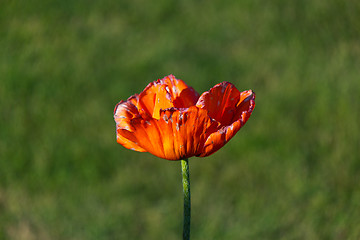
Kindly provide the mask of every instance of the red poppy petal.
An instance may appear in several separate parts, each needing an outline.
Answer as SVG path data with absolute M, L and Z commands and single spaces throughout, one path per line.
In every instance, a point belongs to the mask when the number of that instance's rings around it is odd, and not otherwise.
M 156 96 L 154 110 L 153 108 L 153 113 L 152 117 L 156 119 L 159 119 L 160 117 L 160 110 L 170 108 L 174 106 L 171 100 L 170 94 L 168 93 L 166 89 L 168 87 L 165 85 L 160 85 L 159 88 L 160 89 L 157 94 Z
M 135 129 L 131 123 L 132 119 L 140 117 L 138 110 L 132 102 L 135 97 L 130 97 L 127 102 L 122 101 L 116 105 L 114 112 L 114 118 L 116 123 L 117 135 L 117 142 L 129 149 L 137 151 L 144 152 L 145 150 L 137 145 L 138 140 L 135 137 L 128 133 L 135 131 Z
M 237 121 L 240 117 L 244 123 L 248 120 L 255 106 L 255 99 L 256 95 L 255 94 L 252 90 L 247 90 L 249 91 L 245 91 L 241 92 L 240 96 L 240 100 L 236 107 L 235 114 L 234 113 L 233 121 Z
M 201 154 L 206 140 L 209 134 L 216 131 L 218 123 L 209 118 L 206 111 L 193 106 L 189 108 L 180 110 L 174 108 L 162 110 L 159 119 L 151 119 L 147 120 L 141 119 L 134 119 L 132 122 L 133 132 L 122 133 L 122 136 L 132 140 L 138 144 L 138 146 L 158 157 L 170 160 L 178 160 Z
M 177 160 L 201 154 L 206 139 L 208 135 L 216 130 L 218 123 L 209 118 L 206 111 L 193 106 L 187 109 L 179 110 L 170 109 L 168 110 L 162 111 L 161 117 L 159 121 L 163 134 L 164 151 L 167 159 L 172 160 Z
M 172 124 L 174 132 L 175 140 L 174 145 L 175 149 L 178 149 L 180 159 L 186 157 L 190 157 L 195 155 L 199 155 L 203 150 L 204 144 L 208 136 L 216 130 L 218 126 L 217 122 L 212 120 L 207 114 L 207 111 L 194 106 L 185 110 L 179 111 L 174 112 L 173 117 L 174 120 Z
M 128 99 L 128 101 L 122 101 L 118 103 L 115 107 L 114 112 L 114 119 L 116 123 L 116 127 L 122 129 L 124 129 L 129 131 L 133 131 L 132 124 L 131 126 L 130 120 L 135 118 L 140 117 L 138 110 L 134 104 L 132 102 L 135 97 L 133 96 Z
M 233 123 L 228 126 L 224 126 L 217 131 L 209 135 L 205 143 L 204 149 L 200 156 L 201 157 L 209 156 L 214 153 L 226 144 L 240 129 L 246 122 L 249 118 L 255 106 L 255 93 L 250 90 L 241 93 L 240 99 L 243 99 L 239 103 L 236 111 L 236 115 L 238 115 L 237 119 Z
M 208 110 L 208 113 L 210 117 L 221 123 L 221 125 L 226 126 L 230 124 L 233 120 L 236 108 L 240 98 L 240 93 L 233 84 L 227 82 L 223 82 L 216 85 L 207 92 L 204 92 L 200 97 L 196 105 L 201 108 Z
M 173 106 L 170 95 L 166 90 L 166 86 L 163 85 L 156 81 L 151 83 L 138 95 L 137 100 L 137 108 L 138 108 L 141 115 L 146 116 L 144 115 L 152 116 L 154 115 L 158 117 L 159 115 L 159 103 L 162 105 L 166 106 L 166 108 L 171 107 Z M 158 104 L 156 109 L 155 109 L 156 104 Z M 156 113 L 155 110 L 157 111 Z
M 140 147 L 158 157 L 164 158 L 163 141 L 157 123 L 158 120 L 154 119 L 145 120 L 140 118 L 132 120 L 132 125 L 135 131 L 124 133 L 124 136 L 128 138 L 137 139 L 136 144 Z
M 193 88 L 186 85 L 182 80 L 176 79 L 172 74 L 166 77 L 150 83 L 139 95 L 134 95 L 133 104 L 138 108 L 139 114 L 145 117 L 151 117 L 158 119 L 160 116 L 160 109 L 165 109 L 173 107 L 180 108 L 184 108 L 195 105 L 195 104 L 199 97 L 199 95 Z
M 166 77 L 163 77 L 165 78 L 158 80 L 163 84 L 164 84 L 168 87 L 167 90 L 170 94 L 172 99 L 173 99 L 174 107 L 179 108 L 186 108 L 195 105 L 199 97 L 199 95 L 193 88 L 188 86 L 185 82 L 179 79 L 176 79 L 174 75 L 170 75 Z
M 208 156 L 216 152 L 217 151 L 227 143 L 240 129 L 242 125 L 241 125 L 240 121 L 235 122 L 229 126 L 224 127 L 213 133 L 208 137 L 204 145 L 204 147 L 203 151 L 199 156 L 199 157 L 203 157 Z
M 136 139 L 132 133 L 126 130 L 122 129 L 117 129 L 117 142 L 122 145 L 126 148 L 128 148 L 128 149 L 140 152 L 146 152 L 146 150 L 139 146 L 138 145 L 138 139 Z

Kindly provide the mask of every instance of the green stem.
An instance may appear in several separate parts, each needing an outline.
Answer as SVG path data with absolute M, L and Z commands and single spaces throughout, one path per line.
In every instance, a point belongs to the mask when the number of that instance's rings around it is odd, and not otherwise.
M 183 191 L 184 195 L 184 213 L 183 234 L 183 240 L 189 240 L 190 238 L 190 226 L 191 210 L 190 189 L 190 185 L 189 166 L 188 159 L 183 159 L 185 160 L 181 160 L 182 174 Z

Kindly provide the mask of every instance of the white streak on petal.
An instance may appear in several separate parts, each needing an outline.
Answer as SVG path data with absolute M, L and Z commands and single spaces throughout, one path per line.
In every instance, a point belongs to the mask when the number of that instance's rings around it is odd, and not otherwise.
M 164 121 L 167 123 L 168 123 L 168 117 L 165 113 L 163 116 Z
M 183 119 L 183 115 L 180 111 L 179 117 L 179 121 L 182 121 Z

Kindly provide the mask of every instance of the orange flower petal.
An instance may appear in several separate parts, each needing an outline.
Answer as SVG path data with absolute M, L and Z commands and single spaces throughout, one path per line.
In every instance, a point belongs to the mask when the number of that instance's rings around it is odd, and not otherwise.
M 128 131 L 123 129 L 117 132 L 117 133 L 125 138 L 130 140 L 134 142 L 139 148 L 144 149 L 144 151 L 152 153 L 154 155 L 164 157 L 162 137 L 156 124 L 157 120 L 153 119 L 145 120 L 141 118 L 136 118 L 131 121 L 132 126 L 134 130 L 133 132 Z
M 204 109 L 207 109 L 209 116 L 219 122 L 224 126 L 229 125 L 233 121 L 234 113 L 235 115 L 235 110 L 240 98 L 240 93 L 233 84 L 227 82 L 223 82 L 216 85 L 207 92 L 204 92 L 200 97 L 196 105 L 197 106 Z
M 128 132 L 134 132 L 136 129 L 132 125 L 133 119 L 140 118 L 139 112 L 136 107 L 132 102 L 135 97 L 130 97 L 126 102 L 122 101 L 116 105 L 114 112 L 114 118 L 116 123 L 117 137 L 117 142 L 125 147 L 136 151 L 145 152 L 143 148 L 139 147 L 137 143 L 139 141 L 132 135 L 122 134 L 123 132 L 127 133 Z
M 241 118 L 244 124 L 248 120 L 251 115 L 253 108 L 254 110 L 255 104 L 255 93 L 251 90 L 247 90 L 249 91 L 245 91 L 241 92 L 240 96 L 240 100 L 236 107 L 235 113 L 233 119 L 236 120 L 240 118 Z
M 156 119 L 159 119 L 160 117 L 160 112 L 163 108 L 164 109 L 170 108 L 174 106 L 171 100 L 170 94 L 169 94 L 166 89 L 168 87 L 164 85 L 160 85 L 159 88 L 159 90 L 156 96 L 154 110 L 153 108 L 153 113 L 152 117 Z
M 170 96 L 166 91 L 165 86 L 156 82 L 152 82 L 138 95 L 136 99 L 137 101 L 135 105 L 137 106 L 141 115 L 150 117 L 154 116 L 154 115 L 158 117 L 159 115 L 159 103 L 162 105 L 169 107 L 173 106 Z M 156 104 L 157 102 L 158 104 L 157 108 L 155 108 Z
M 193 88 L 188 86 L 180 79 L 176 79 L 172 74 L 162 79 L 159 79 L 151 83 L 138 95 L 136 95 L 136 104 L 135 104 L 138 109 L 140 114 L 144 116 L 151 116 L 157 119 L 160 117 L 160 110 L 169 108 L 173 107 L 180 108 L 184 108 L 195 105 L 195 104 L 199 97 L 199 95 Z
M 121 129 L 117 129 L 117 142 L 122 145 L 126 148 L 128 148 L 128 149 L 140 152 L 146 152 L 146 150 L 137 145 L 139 141 L 139 140 L 134 137 L 133 135 L 127 133 L 130 133 L 126 130 Z
M 216 131 L 218 123 L 209 118 L 206 111 L 194 106 L 183 110 L 178 110 L 174 108 L 161 111 L 160 119 L 152 119 L 146 120 L 139 118 L 135 119 L 131 122 L 133 131 L 122 130 L 117 132 L 124 138 L 133 140 L 140 147 L 158 157 L 170 160 L 178 160 L 201 154 L 203 150 L 204 144 L 209 134 Z
M 237 105 L 234 111 L 234 115 L 232 121 L 233 121 L 230 125 L 226 126 L 222 126 L 219 130 L 209 135 L 208 139 L 206 140 L 205 145 L 203 151 L 199 157 L 203 157 L 208 156 L 214 153 L 226 144 L 240 129 L 246 122 L 249 118 L 255 106 L 255 93 L 251 90 L 241 92 L 239 98 L 240 100 Z
M 173 100 L 174 107 L 179 108 L 186 108 L 195 105 L 199 97 L 199 95 L 193 88 L 188 86 L 185 82 L 179 79 L 177 79 L 172 75 L 170 75 L 160 80 L 157 80 L 162 84 L 163 84 L 167 86 L 167 90 L 171 96 Z

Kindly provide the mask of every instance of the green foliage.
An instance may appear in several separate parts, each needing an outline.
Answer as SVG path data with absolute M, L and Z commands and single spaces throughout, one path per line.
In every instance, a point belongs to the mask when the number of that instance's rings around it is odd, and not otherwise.
M 145 1 L 66 1 L 4 1 L 0 11 L 0 239 L 180 239 L 182 232 L 182 196 L 180 163 L 162 160 L 145 153 L 131 152 L 115 142 L 115 125 L 112 114 L 115 104 L 142 90 L 148 83 L 171 73 L 195 88 L 200 93 L 222 81 L 232 81 L 240 90 L 253 89 L 257 95 L 255 111 L 247 124 L 223 149 L 206 159 L 190 158 L 190 171 L 192 187 L 192 222 L 191 235 L 193 239 L 360 239 L 360 161 L 359 157 L 360 129 L 360 3 L 354 0 L 306 1 L 212 1 Z

